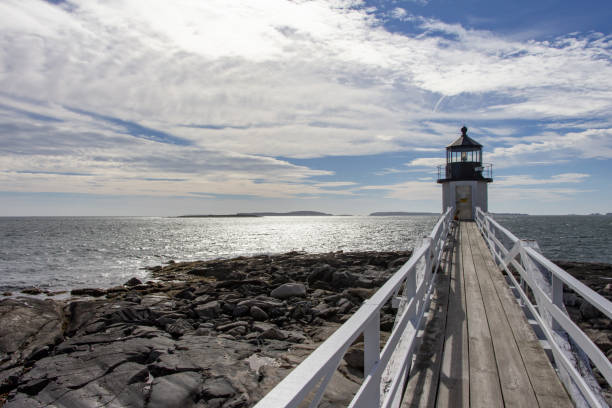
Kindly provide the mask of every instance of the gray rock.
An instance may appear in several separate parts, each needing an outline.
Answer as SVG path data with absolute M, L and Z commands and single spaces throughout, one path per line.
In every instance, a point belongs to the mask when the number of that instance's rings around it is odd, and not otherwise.
M 364 348 L 363 343 L 358 343 L 351 346 L 345 354 L 343 358 L 346 363 L 351 367 L 359 370 L 363 370 L 364 366 Z
M 215 318 L 221 310 L 221 306 L 220 302 L 216 301 L 212 301 L 198 306 L 194 309 L 195 312 L 200 318 L 211 319 Z
M 238 303 L 237 307 L 245 305 L 249 307 L 256 306 L 263 309 L 267 310 L 275 308 L 283 307 L 283 303 L 279 302 L 274 299 L 258 297 L 259 298 L 245 300 Z
M 375 290 L 371 289 L 359 288 L 348 288 L 350 289 L 346 289 L 343 293 L 345 293 L 350 296 L 353 296 L 359 299 L 364 300 L 365 300 L 371 297 Z
M 329 306 L 329 305 L 325 303 L 321 303 L 318 305 L 313 309 L 318 317 L 324 318 L 328 318 L 335 315 L 339 312 L 340 308 L 336 307 Z
M 232 313 L 234 317 L 241 317 L 246 315 L 249 314 L 250 308 L 248 305 L 244 304 L 242 305 L 237 305 L 234 309 Z
M 253 331 L 260 332 L 264 332 L 272 328 L 276 327 L 274 324 L 262 322 L 254 322 L 252 326 Z
M 24 366 L 16 366 L 0 371 L 0 394 L 6 392 L 4 391 L 10 390 L 16 388 L 19 384 L 19 378 L 24 370 Z
M 596 308 L 589 303 L 587 302 L 583 302 L 580 307 L 580 312 L 583 318 L 586 319 L 591 319 L 599 317 L 602 313 Z
M 133 286 L 141 285 L 143 282 L 138 279 L 139 278 L 133 277 L 126 282 L 125 281 L 124 286 L 132 287 Z
M 126 287 L 122 286 L 116 286 L 109 288 L 106 290 L 107 294 L 107 298 L 108 296 L 108 295 L 115 294 L 124 293 L 129 291 Z
M 287 335 L 286 340 L 293 343 L 302 343 L 306 341 L 307 337 L 302 333 L 295 331 L 284 332 Z
M 194 288 L 190 287 L 188 287 L 178 292 L 173 296 L 176 298 L 183 299 L 192 300 L 196 298 L 196 296 L 194 293 Z
M 100 313 L 99 308 L 107 303 L 99 300 L 90 300 L 88 301 L 76 301 L 69 304 L 67 308 L 67 313 L 70 317 L 68 325 L 66 329 L 66 334 L 69 336 L 73 336 L 77 331 L 85 326 Z
M 45 293 L 45 291 L 39 288 L 35 287 L 29 287 L 31 288 L 26 288 L 21 290 L 21 293 L 32 295 L 37 295 Z
M 323 281 L 327 282 L 331 281 L 332 276 L 334 271 L 334 268 L 327 264 L 320 264 L 315 266 L 312 271 L 308 277 L 307 281 L 312 284 L 317 281 Z
M 250 314 L 254 319 L 264 321 L 262 320 L 267 320 L 269 317 L 267 313 L 259 307 L 257 306 L 252 306 L 250 309 Z
M 167 294 L 163 293 L 153 293 L 142 296 L 140 304 L 143 306 L 151 308 L 152 310 L 169 309 L 173 309 L 176 304 L 175 300 L 170 298 Z
M 362 288 L 371 288 L 375 286 L 376 286 L 373 280 L 359 277 L 357 280 L 354 284 L 356 286 Z
M 229 336 L 237 337 L 245 335 L 247 332 L 247 327 L 243 326 L 239 326 L 237 327 L 236 327 L 227 331 L 226 334 L 231 335 Z
M 211 330 L 213 329 L 200 327 L 195 330 L 194 335 L 201 336 L 209 336 L 215 331 Z
M 156 324 L 161 327 L 165 327 L 167 324 L 175 322 L 178 319 L 184 318 L 186 316 L 185 315 L 178 313 L 174 313 L 170 312 L 172 313 L 164 314 L 156 319 Z
M 353 304 L 350 302 L 345 302 L 347 303 L 343 303 L 340 307 L 339 305 L 338 312 L 340 314 L 345 314 L 349 312 L 353 307 Z
M 285 283 L 272 291 L 270 295 L 275 298 L 282 299 L 289 298 L 295 296 L 306 296 L 306 289 L 304 285 L 299 283 Z
M 180 336 L 184 334 L 189 331 L 193 331 L 193 326 L 187 320 L 180 318 L 173 322 L 166 324 L 165 329 L 168 333 L 174 336 Z
M 195 363 L 189 359 L 184 357 L 183 353 L 174 353 L 172 354 L 161 354 L 155 362 L 151 363 L 148 367 L 154 377 L 159 377 L 180 372 L 193 371 L 197 371 L 201 368 Z
M 284 340 L 288 337 L 286 333 L 279 329 L 275 327 L 273 327 L 261 333 L 260 338 L 266 339 L 279 340 Z
M 205 399 L 220 398 L 228 398 L 234 396 L 236 393 L 236 391 L 232 385 L 226 378 L 220 377 L 206 380 L 202 388 L 202 394 Z
M 238 322 L 234 322 L 220 325 L 215 328 L 219 331 L 227 331 L 233 329 L 237 327 L 248 327 L 249 323 L 245 321 L 236 321 Z
M 191 303 L 194 305 L 204 304 L 210 301 L 211 300 L 211 296 L 207 294 L 203 294 L 194 298 Z
M 202 268 L 195 268 L 188 272 L 191 275 L 212 278 L 219 280 L 227 279 L 230 275 L 230 271 L 226 268 L 220 267 L 204 267 Z
M 157 317 L 150 308 L 139 305 L 134 306 L 127 306 L 113 312 L 106 316 L 107 320 L 111 323 L 135 323 L 154 324 Z
M 357 279 L 354 275 L 344 269 L 343 271 L 335 271 L 332 276 L 331 281 L 332 286 L 336 288 L 342 288 L 347 287 L 354 286 Z
M 97 288 L 81 288 L 77 289 L 74 289 L 70 291 L 71 295 L 78 296 L 87 296 L 98 297 L 102 296 L 106 294 L 106 290 L 101 289 Z
M 197 397 L 201 382 L 201 375 L 195 372 L 183 372 L 181 373 L 173 374 L 155 379 L 152 384 L 151 394 L 147 408 L 185 407 L 186 408 L 194 406 Z
M 578 302 L 578 298 L 575 294 L 571 293 L 564 293 L 563 296 L 564 301 L 565 305 L 572 307 L 576 306 Z
M 139 364 L 127 362 L 113 368 L 109 374 L 90 382 L 79 388 L 71 389 L 56 382 L 53 378 L 30 381 L 26 384 L 38 387 L 47 382 L 46 386 L 37 393 L 30 396 L 18 390 L 13 399 L 8 401 L 5 407 L 40 407 L 44 406 L 65 407 L 97 407 L 101 406 L 117 408 L 122 407 L 145 407 L 146 395 L 143 382 L 148 378 L 148 373 L 145 367 Z
M 3 299 L 0 303 L 0 369 L 7 368 L 26 358 L 47 346 L 56 345 L 63 337 L 62 325 L 64 316 L 59 304 L 51 300 L 44 300 L 33 298 Z

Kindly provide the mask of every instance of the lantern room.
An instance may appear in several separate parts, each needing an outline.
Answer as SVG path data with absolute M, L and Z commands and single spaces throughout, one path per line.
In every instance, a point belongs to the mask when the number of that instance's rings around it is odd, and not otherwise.
M 446 165 L 438 167 L 438 178 L 437 182 L 443 185 L 443 213 L 450 205 L 456 209 L 456 217 L 460 219 L 473 219 L 476 206 L 486 212 L 488 203 L 487 192 L 487 183 L 492 182 L 492 164 L 482 164 L 482 145 L 471 138 L 467 135 L 468 128 L 464 126 L 461 129 L 461 136 L 452 143 L 446 147 Z

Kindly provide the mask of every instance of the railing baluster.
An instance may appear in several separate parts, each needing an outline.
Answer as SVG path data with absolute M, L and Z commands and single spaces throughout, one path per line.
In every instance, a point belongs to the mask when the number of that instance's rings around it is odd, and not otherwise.
M 380 359 L 380 313 L 375 313 L 368 323 L 364 331 L 364 379 L 375 367 Z M 375 381 L 374 385 L 370 386 L 370 391 L 366 393 L 367 397 L 366 406 L 373 407 L 378 407 L 380 403 L 380 392 L 379 387 L 380 381 Z

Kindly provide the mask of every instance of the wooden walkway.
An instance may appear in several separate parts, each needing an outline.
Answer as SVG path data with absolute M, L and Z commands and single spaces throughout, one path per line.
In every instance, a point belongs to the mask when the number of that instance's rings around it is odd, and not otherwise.
M 409 379 L 401 407 L 553 407 L 557 408 L 572 407 L 572 403 L 540 344 L 492 257 L 475 223 L 462 221 L 454 233 L 454 244 L 439 273 L 435 294 L 419 351 Z

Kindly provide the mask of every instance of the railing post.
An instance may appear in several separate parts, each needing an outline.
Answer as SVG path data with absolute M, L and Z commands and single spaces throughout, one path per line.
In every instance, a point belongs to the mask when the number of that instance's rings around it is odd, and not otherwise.
M 423 240 L 423 245 L 427 245 L 427 250 L 424 256 L 425 260 L 425 270 L 423 276 L 424 281 L 427 281 L 432 270 L 432 259 L 433 255 L 432 246 L 432 238 L 426 236 Z
M 406 300 L 412 299 L 414 296 L 416 292 L 416 266 L 408 275 L 405 282 L 404 287 L 404 293 L 403 295 Z
M 564 284 L 556 275 L 552 274 L 552 290 L 551 296 L 552 302 L 555 306 L 561 308 L 559 309 L 564 310 L 563 297 L 563 288 Z M 562 329 L 556 319 L 552 318 L 552 328 L 554 331 L 558 331 Z
M 369 321 L 364 331 L 364 380 L 380 360 L 380 313 L 375 313 Z M 378 408 L 380 404 L 380 380 L 378 377 L 377 381 L 373 381 L 364 396 L 365 400 L 360 406 Z

